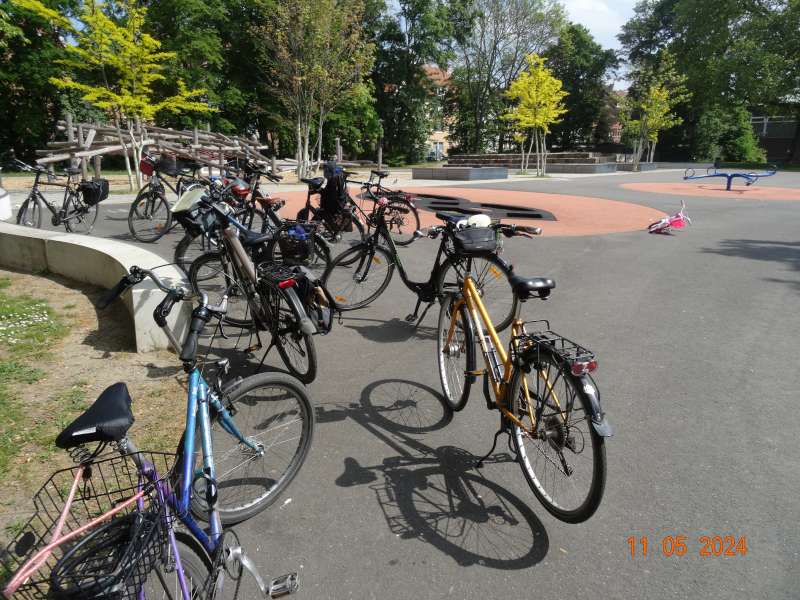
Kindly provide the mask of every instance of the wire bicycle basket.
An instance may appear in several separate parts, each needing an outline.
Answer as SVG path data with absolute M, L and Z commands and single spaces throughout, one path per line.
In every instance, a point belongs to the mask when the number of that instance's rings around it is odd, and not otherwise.
M 55 472 L 33 497 L 35 513 L 19 530 L 14 539 L 0 554 L 0 586 L 5 587 L 13 576 L 39 557 L 42 562 L 10 597 L 25 599 L 83 599 L 98 598 L 135 599 L 149 573 L 162 557 L 167 543 L 168 527 L 172 518 L 164 500 L 161 482 L 169 478 L 175 459 L 175 454 L 139 452 L 138 456 L 158 473 L 157 479 L 143 478 L 130 455 L 112 455 Z M 67 512 L 63 512 L 71 494 L 75 494 Z M 116 511 L 112 516 L 106 515 L 110 511 Z

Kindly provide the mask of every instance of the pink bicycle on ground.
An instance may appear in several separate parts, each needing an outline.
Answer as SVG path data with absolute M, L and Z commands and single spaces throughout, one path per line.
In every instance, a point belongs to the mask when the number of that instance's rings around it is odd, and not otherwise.
M 658 221 L 648 226 L 648 231 L 650 233 L 670 234 L 672 229 L 683 229 L 687 224 L 691 225 L 691 220 L 685 213 L 685 202 L 682 198 L 681 203 L 681 209 L 676 213 L 670 216 L 665 217 Z

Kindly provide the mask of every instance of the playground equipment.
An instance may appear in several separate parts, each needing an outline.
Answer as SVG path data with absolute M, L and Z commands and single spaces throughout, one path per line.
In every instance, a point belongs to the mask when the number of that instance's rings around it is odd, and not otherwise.
M 773 165 L 767 165 L 765 172 L 758 173 L 752 172 L 719 172 L 717 164 L 708 168 L 705 175 L 697 175 L 694 168 L 687 168 L 682 179 L 687 180 L 693 180 L 718 177 L 727 179 L 726 191 L 731 191 L 733 180 L 738 177 L 745 180 L 745 185 L 749 186 L 757 182 L 760 178 L 772 176 L 776 174 L 778 168 Z
M 676 213 L 674 215 L 665 217 L 658 221 L 648 226 L 648 231 L 650 233 L 670 234 L 672 229 L 679 229 L 684 228 L 687 224 L 691 224 L 691 220 L 685 213 L 685 203 L 683 199 L 681 201 L 681 209 Z

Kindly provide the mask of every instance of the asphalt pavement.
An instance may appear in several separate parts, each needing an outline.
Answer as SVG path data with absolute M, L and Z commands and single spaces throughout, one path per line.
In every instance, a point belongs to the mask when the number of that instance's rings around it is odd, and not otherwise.
M 372 306 L 346 315 L 328 336 L 315 338 L 320 359 L 317 380 L 308 387 L 318 413 L 313 448 L 298 477 L 274 506 L 235 529 L 263 573 L 301 572 L 299 599 L 502 598 L 719 598 L 800 598 L 800 565 L 797 518 L 800 513 L 800 412 L 796 411 L 800 381 L 797 368 L 800 297 L 800 173 L 782 173 L 758 184 L 798 188 L 798 202 L 686 197 L 691 226 L 668 237 L 640 231 L 594 236 L 542 238 L 507 242 L 504 255 L 520 274 L 554 277 L 558 285 L 549 300 L 526 302 L 525 318 L 550 320 L 552 328 L 596 351 L 601 363 L 596 377 L 603 405 L 617 433 L 607 441 L 608 477 L 602 505 L 588 522 L 573 526 L 554 519 L 538 504 L 502 440 L 494 458 L 478 471 L 473 463 L 488 450 L 499 421 L 497 412 L 488 413 L 478 386 L 465 410 L 452 416 L 443 409 L 435 358 L 436 310 L 416 329 L 403 320 L 416 300 L 397 278 Z M 671 214 L 681 205 L 679 196 L 639 193 L 617 187 L 626 181 L 679 181 L 678 171 L 489 184 L 485 187 L 593 196 L 652 206 Z M 95 235 L 128 241 L 125 205 L 103 204 Z M 423 238 L 401 252 L 404 263 L 418 280 L 426 279 L 437 243 Z M 700 536 L 746 538 L 746 556 L 703 556 Z M 169 258 L 177 232 L 148 247 Z M 672 546 L 665 537 L 685 536 L 686 554 L 666 556 Z M 643 536 L 648 542 L 648 558 L 641 557 Z M 280 367 L 276 353 L 266 363 Z

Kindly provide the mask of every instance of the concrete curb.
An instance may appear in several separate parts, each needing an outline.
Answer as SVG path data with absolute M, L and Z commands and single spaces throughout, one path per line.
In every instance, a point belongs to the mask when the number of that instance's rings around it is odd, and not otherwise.
M 74 281 L 96 285 L 107 289 L 113 287 L 130 268 L 135 265 L 145 268 L 152 268 L 164 264 L 163 259 L 152 252 L 122 242 L 79 235 L 39 230 L 0 222 L 0 266 L 31 272 L 44 271 L 64 276 Z M 169 348 L 168 339 L 152 319 L 153 310 L 165 295 L 148 279 L 127 292 L 122 297 L 130 315 L 134 330 L 137 353 L 157 349 Z M 179 340 L 183 339 L 191 317 L 191 307 L 189 303 L 183 303 L 174 309 L 167 323 Z M 173 266 L 158 269 L 159 276 L 169 285 L 189 288 L 189 284 L 181 270 Z

